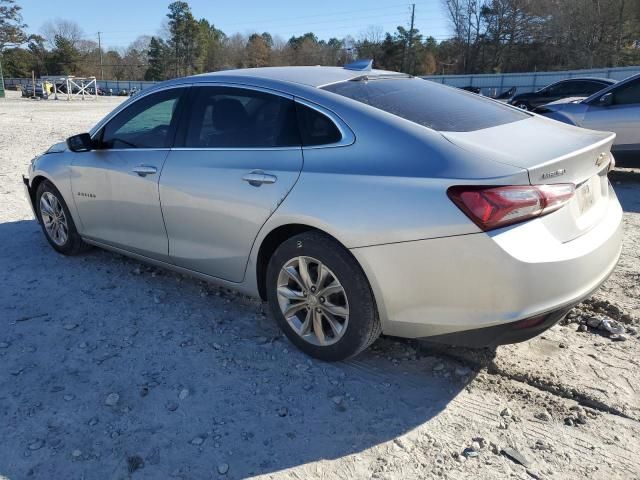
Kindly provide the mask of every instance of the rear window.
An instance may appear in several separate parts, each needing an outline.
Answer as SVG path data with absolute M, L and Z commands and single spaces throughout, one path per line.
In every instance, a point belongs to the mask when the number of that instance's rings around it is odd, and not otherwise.
M 434 82 L 415 78 L 393 79 L 352 80 L 333 84 L 323 87 L 323 89 L 358 101 L 426 127 L 439 131 L 464 132 L 488 128 L 529 118 L 528 114 L 478 95 L 467 93 L 457 89 L 445 87 Z

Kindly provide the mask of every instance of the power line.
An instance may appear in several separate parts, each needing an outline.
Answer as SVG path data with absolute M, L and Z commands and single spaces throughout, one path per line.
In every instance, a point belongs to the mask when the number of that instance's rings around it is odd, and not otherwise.
M 383 10 L 395 9 L 399 7 L 405 7 L 411 5 L 408 3 L 403 3 L 401 4 L 389 5 L 382 7 L 377 7 L 344 11 L 333 11 L 325 13 L 319 13 L 300 16 L 287 17 L 285 21 L 309 18 L 314 18 L 330 16 L 333 17 L 327 21 L 335 21 L 337 15 L 357 13 Z M 245 22 L 250 22 L 254 21 L 267 22 L 271 24 L 277 23 L 280 20 L 284 20 L 280 16 L 279 18 L 269 19 L 260 18 L 256 19 L 246 19 L 242 22 L 226 24 L 228 26 L 233 26 L 245 24 Z

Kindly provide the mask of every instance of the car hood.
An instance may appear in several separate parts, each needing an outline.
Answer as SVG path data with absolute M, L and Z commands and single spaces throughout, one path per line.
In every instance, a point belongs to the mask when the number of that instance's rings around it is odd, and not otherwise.
M 527 119 L 471 132 L 441 132 L 444 137 L 459 147 L 475 153 L 483 158 L 529 170 L 531 183 L 544 183 L 542 174 L 559 169 L 565 169 L 559 180 L 578 183 L 595 172 L 595 165 L 593 161 L 602 151 L 608 151 L 615 137 L 614 133 L 594 131 L 575 127 L 536 115 Z
M 544 110 L 545 112 L 565 110 L 569 105 L 572 110 L 579 110 L 587 108 L 581 102 L 587 97 L 569 97 L 545 104 L 537 108 Z M 574 107 L 577 105 L 583 105 L 580 107 Z
M 67 146 L 66 141 L 64 141 L 55 144 L 50 147 L 49 148 L 49 149 L 44 152 L 44 154 L 59 153 L 63 152 L 67 150 Z

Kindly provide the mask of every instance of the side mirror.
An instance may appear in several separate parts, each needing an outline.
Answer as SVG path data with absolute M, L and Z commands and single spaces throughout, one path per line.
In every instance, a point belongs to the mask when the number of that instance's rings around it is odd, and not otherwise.
M 603 107 L 609 106 L 613 104 L 613 94 L 612 92 L 608 92 L 600 97 L 598 101 L 600 106 L 605 106 Z
M 66 141 L 67 145 L 70 150 L 74 152 L 84 152 L 91 151 L 93 147 L 91 136 L 87 133 L 83 133 L 69 137 Z

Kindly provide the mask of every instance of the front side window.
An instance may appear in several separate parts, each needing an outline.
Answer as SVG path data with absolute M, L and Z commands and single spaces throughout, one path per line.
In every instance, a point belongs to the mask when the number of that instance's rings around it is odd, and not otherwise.
M 263 148 L 300 146 L 300 137 L 297 124 L 295 105 L 291 99 L 254 90 L 230 87 L 218 87 L 203 86 L 195 87 L 189 105 L 184 137 L 184 146 L 191 148 Z
M 158 148 L 167 148 L 171 146 L 172 137 L 171 133 L 179 98 L 183 92 L 183 88 L 174 88 L 145 96 L 132 104 L 116 115 L 103 129 L 101 136 L 102 148 L 109 149 Z
M 529 114 L 478 95 L 471 95 L 458 89 L 447 87 L 431 81 L 414 78 L 391 79 L 387 78 L 376 79 L 371 78 L 346 81 L 325 86 L 323 89 L 349 98 L 382 110 L 418 124 L 439 131 L 451 131 L 464 132 L 488 128 L 529 118 Z
M 640 78 L 626 84 L 615 90 L 613 97 L 613 104 L 617 105 L 636 104 L 640 104 Z

